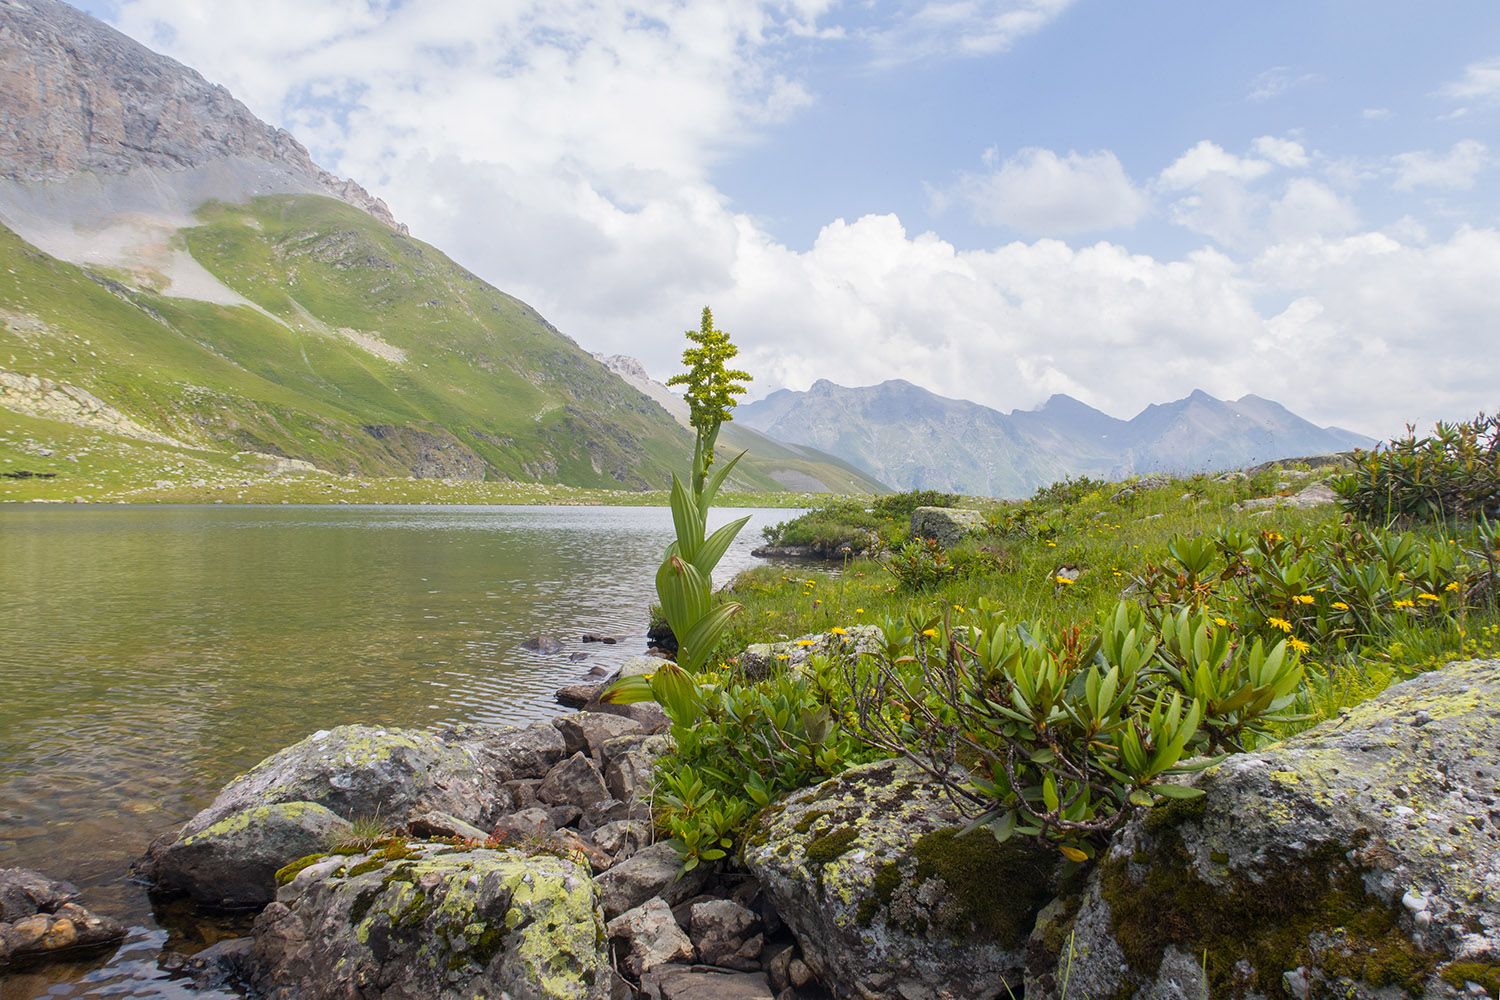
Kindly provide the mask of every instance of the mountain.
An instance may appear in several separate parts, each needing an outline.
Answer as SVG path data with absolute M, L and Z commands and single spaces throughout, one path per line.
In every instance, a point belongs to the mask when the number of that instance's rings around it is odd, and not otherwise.
M 691 433 L 522 302 L 484 282 L 409 232 L 363 187 L 322 170 L 291 134 L 263 123 L 225 89 L 57 0 L 0 0 L 0 371 L 0 424 L 45 434 L 38 417 L 166 447 L 365 475 L 544 481 L 603 488 L 662 488 L 691 451 Z M 734 478 L 740 488 L 874 490 L 880 485 L 847 465 L 762 440 Z
M 889 492 L 889 488 L 847 461 L 807 446 L 783 443 L 747 426 L 741 421 L 732 420 L 721 427 L 718 450 L 731 455 L 743 451 L 747 454 L 736 467 L 736 474 L 746 470 L 764 475 L 789 490 L 813 492 L 860 493 Z M 652 379 L 638 360 L 624 355 L 604 356 L 594 356 L 627 382 L 661 405 L 684 428 L 689 427 L 689 409 L 684 399 L 674 393 L 664 384 Z
M 1066 395 L 1054 395 L 1036 410 L 1005 413 L 971 402 L 942 397 L 899 379 L 868 387 L 846 388 L 821 379 L 805 392 L 782 390 L 736 409 L 739 422 L 778 438 L 826 450 L 900 489 L 935 489 L 985 496 L 1022 496 L 1071 474 L 1117 478 L 1137 473 L 1203 471 L 1239 467 L 1274 458 L 1330 452 L 1373 445 L 1374 440 L 1335 428 L 1319 428 L 1273 402 L 1249 394 L 1236 402 L 1223 402 L 1199 390 L 1173 403 L 1149 406 L 1129 422 L 1113 418 Z

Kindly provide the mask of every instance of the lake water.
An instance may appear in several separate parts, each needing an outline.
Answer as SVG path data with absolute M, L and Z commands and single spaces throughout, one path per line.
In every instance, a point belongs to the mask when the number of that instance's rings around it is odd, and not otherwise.
M 133 927 L 125 946 L 109 959 L 0 977 L 0 1000 L 79 996 L 196 997 L 156 968 L 164 942 L 191 951 L 226 931 L 186 909 L 154 913 L 143 889 L 125 879 L 127 868 L 155 835 L 184 823 L 236 774 L 315 730 L 347 723 L 416 727 L 466 721 L 509 723 L 556 715 L 553 690 L 645 651 L 645 623 L 660 555 L 673 536 L 668 509 L 620 507 L 150 506 L 0 506 L 0 867 L 31 867 L 81 886 L 85 904 Z M 714 574 L 718 584 L 752 564 L 761 526 L 791 517 L 787 510 L 716 511 L 710 528 L 748 513 L 752 518 Z M 565 640 L 564 652 L 545 656 L 523 650 L 520 643 L 541 633 Z M 583 634 L 621 637 L 617 645 L 582 644 Z

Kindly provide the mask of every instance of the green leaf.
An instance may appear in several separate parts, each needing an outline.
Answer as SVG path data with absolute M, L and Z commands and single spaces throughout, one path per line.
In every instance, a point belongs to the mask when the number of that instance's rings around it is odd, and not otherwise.
M 694 560 L 703 541 L 705 530 L 702 513 L 689 495 L 687 489 L 674 472 L 670 503 L 676 535 L 676 542 L 679 555 L 690 562 Z
M 706 478 L 703 491 L 699 499 L 698 508 L 701 517 L 705 518 L 720 487 L 733 468 L 747 452 L 743 452 L 723 464 Z
M 705 540 L 692 560 L 694 565 L 705 577 L 709 577 L 726 550 L 738 533 L 751 518 L 747 516 L 725 525 L 718 529 Z
M 1167 798 L 1176 799 L 1190 799 L 1204 795 L 1203 789 L 1174 784 L 1161 784 L 1152 786 L 1153 791 Z
M 614 704 L 628 704 L 655 700 L 650 681 L 645 675 L 636 675 L 621 678 L 599 695 L 600 702 Z
M 743 607 L 737 603 L 727 603 L 713 609 L 700 617 L 679 640 L 679 661 L 688 671 L 695 672 L 702 666 L 714 649 L 730 618 Z

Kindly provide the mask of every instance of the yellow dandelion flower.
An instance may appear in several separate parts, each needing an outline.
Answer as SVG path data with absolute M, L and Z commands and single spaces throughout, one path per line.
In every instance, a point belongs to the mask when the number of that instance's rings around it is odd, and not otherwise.
M 1331 607 L 1338 610 L 1345 611 L 1349 611 L 1349 605 L 1343 602 L 1333 602 Z
M 1423 593 L 1418 595 L 1418 600 L 1421 600 L 1433 602 L 1437 602 L 1441 600 L 1440 595 Z
M 965 610 L 963 606 L 959 604 L 954 604 L 953 607 L 954 611 L 961 613 Z
M 1056 547 L 1057 542 L 1056 544 L 1054 541 L 1048 541 L 1046 544 L 1050 547 Z
M 847 630 L 842 627 L 838 627 L 836 626 L 830 630 L 831 634 L 842 636 L 847 634 Z
M 1064 586 L 1070 586 L 1074 584 L 1076 580 L 1065 576 L 1060 575 L 1055 578 L 1057 584 Z
M 796 640 L 795 645 L 799 647 L 807 647 L 815 644 L 815 640 L 809 639 L 801 639 Z
M 936 637 L 938 634 L 937 630 L 933 628 L 923 630 L 922 635 L 930 637 Z
M 1221 627 L 1227 627 L 1229 624 L 1228 620 L 1222 617 L 1215 617 L 1213 620 L 1215 624 Z
M 789 660 L 789 655 L 787 654 L 776 654 L 776 660 Z
M 1267 619 L 1267 624 L 1284 632 L 1291 632 L 1292 628 L 1291 623 L 1284 619 L 1277 617 L 1271 617 Z
M 1397 608 L 1411 608 L 1415 606 L 1415 601 L 1408 599 L 1398 599 L 1393 602 L 1393 606 Z
M 865 613 L 865 609 L 861 607 L 862 608 L 856 608 L 855 611 L 856 614 L 861 614 Z
M 1306 653 L 1311 647 L 1309 643 L 1297 637 L 1290 637 L 1287 641 L 1293 650 L 1299 653 Z
M 1455 592 L 1461 589 L 1461 584 L 1456 580 L 1449 583 L 1445 588 L 1446 591 L 1451 592 Z
M 1300 604 L 1309 605 L 1315 603 L 1315 598 L 1310 595 L 1302 594 L 1304 595 L 1293 595 L 1292 600 Z

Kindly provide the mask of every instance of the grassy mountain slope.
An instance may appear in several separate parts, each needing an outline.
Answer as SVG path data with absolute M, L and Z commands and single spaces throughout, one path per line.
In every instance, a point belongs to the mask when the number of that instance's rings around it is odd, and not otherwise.
M 327 471 L 365 475 L 560 482 L 589 488 L 660 488 L 691 447 L 691 438 L 657 404 L 620 380 L 526 305 L 476 278 L 428 245 L 402 235 L 348 205 L 322 197 L 279 194 L 240 207 L 211 203 L 199 211 L 200 225 L 178 234 L 184 248 L 244 303 L 223 305 L 153 293 L 171 282 L 146 270 L 108 276 L 57 261 L 0 228 L 0 370 L 85 389 L 143 427 L 200 449 L 256 452 L 306 460 Z M 777 479 L 747 462 L 739 481 L 748 489 L 782 489 Z M 0 403 L 20 410 L 13 392 Z

